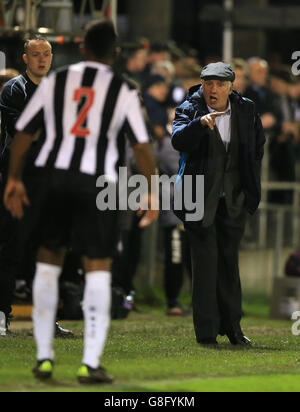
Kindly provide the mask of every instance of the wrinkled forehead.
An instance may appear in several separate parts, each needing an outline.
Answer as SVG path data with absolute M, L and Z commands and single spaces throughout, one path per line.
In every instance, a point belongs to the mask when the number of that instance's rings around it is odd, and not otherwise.
M 48 51 L 52 52 L 52 48 L 49 42 L 45 40 L 33 40 L 31 41 L 30 41 L 27 47 L 27 54 L 28 52 L 33 53 L 41 53 L 48 52 Z

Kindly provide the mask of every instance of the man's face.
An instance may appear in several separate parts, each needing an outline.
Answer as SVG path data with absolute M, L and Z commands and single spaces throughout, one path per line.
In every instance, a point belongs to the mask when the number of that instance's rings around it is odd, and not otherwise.
M 209 106 L 213 109 L 217 111 L 224 111 L 227 109 L 229 96 L 231 95 L 233 88 L 232 83 L 228 81 L 224 81 L 215 79 L 216 80 L 204 80 L 202 84 L 203 86 L 203 92 L 206 103 Z
M 267 82 L 268 73 L 269 71 L 268 67 L 265 63 L 261 62 L 255 62 L 257 63 L 252 63 L 250 66 L 250 78 L 253 83 L 261 87 L 265 86 Z
M 34 76 L 38 78 L 41 78 L 47 75 L 51 67 L 53 55 L 52 54 L 52 50 L 50 45 L 47 41 L 41 40 L 34 40 L 29 43 L 27 50 L 27 53 L 23 55 L 24 62 L 27 66 L 27 70 Z
M 145 68 L 147 64 L 147 54 L 148 54 L 147 50 L 141 49 L 142 50 L 138 50 L 135 55 L 131 60 L 132 60 L 133 68 L 135 72 L 142 72 Z
M 247 85 L 247 79 L 246 74 L 244 70 L 240 68 L 237 68 L 235 69 L 236 77 L 235 81 L 233 85 L 234 90 L 235 90 L 242 94 L 244 93 Z
M 164 102 L 166 99 L 168 95 L 169 91 L 168 85 L 165 83 L 156 83 L 158 84 L 154 84 L 148 91 L 148 95 L 149 94 L 156 99 L 156 100 L 160 102 Z
M 289 84 L 282 79 L 279 78 L 274 76 L 275 77 L 271 77 L 270 85 L 271 89 L 274 93 L 279 95 L 281 96 L 285 96 L 288 92 L 289 88 Z

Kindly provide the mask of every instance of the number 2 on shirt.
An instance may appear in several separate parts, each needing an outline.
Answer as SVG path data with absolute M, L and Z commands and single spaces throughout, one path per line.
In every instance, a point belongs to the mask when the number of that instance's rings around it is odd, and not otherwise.
M 85 103 L 79 113 L 76 121 L 70 133 L 78 137 L 88 137 L 90 134 L 90 130 L 86 127 L 82 127 L 87 118 L 88 114 L 90 110 L 93 105 L 95 96 L 95 91 L 90 88 L 80 88 L 75 90 L 73 100 L 79 104 L 85 97 Z

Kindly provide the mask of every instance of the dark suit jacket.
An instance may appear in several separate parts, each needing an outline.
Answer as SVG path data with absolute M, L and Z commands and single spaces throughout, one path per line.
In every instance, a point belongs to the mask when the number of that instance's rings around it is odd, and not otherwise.
M 201 118 L 209 112 L 203 96 L 202 87 L 199 85 L 192 88 L 189 93 L 186 101 L 177 109 L 173 127 L 172 143 L 174 148 L 181 153 L 181 159 L 179 177 L 181 178 L 186 175 L 195 176 L 200 175 L 204 175 L 204 180 L 206 184 L 205 176 L 210 172 L 208 169 L 208 154 L 210 153 L 211 137 L 212 131 L 207 127 L 202 126 L 201 122 Z M 264 152 L 264 146 L 266 141 L 261 121 L 257 113 L 253 102 L 243 97 L 238 93 L 234 91 L 230 98 L 231 102 L 236 107 L 237 125 L 237 130 L 240 142 L 240 179 L 242 183 L 242 190 L 245 196 L 245 207 L 250 214 L 254 214 L 258 207 L 261 199 L 261 165 Z M 183 207 L 183 211 L 175 211 L 175 213 L 181 220 L 185 221 L 186 212 Z M 193 181 L 193 191 L 196 191 L 196 178 Z M 205 192 L 210 190 L 206 187 Z

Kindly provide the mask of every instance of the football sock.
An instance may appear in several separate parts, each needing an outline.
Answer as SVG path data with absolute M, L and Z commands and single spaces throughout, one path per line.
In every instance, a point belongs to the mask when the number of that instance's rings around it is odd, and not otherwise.
M 84 349 L 83 364 L 95 369 L 99 368 L 100 358 L 103 353 L 110 322 L 111 296 L 111 276 L 110 272 L 101 271 L 86 273 L 86 281 L 84 297 L 84 310 L 85 326 Z
M 34 307 L 33 312 L 34 330 L 34 334 L 37 346 L 37 355 L 38 361 L 47 360 L 54 360 L 53 342 L 54 338 L 56 315 L 59 295 L 58 282 L 62 270 L 61 267 L 40 263 L 37 263 L 36 272 L 33 287 L 33 299 Z

